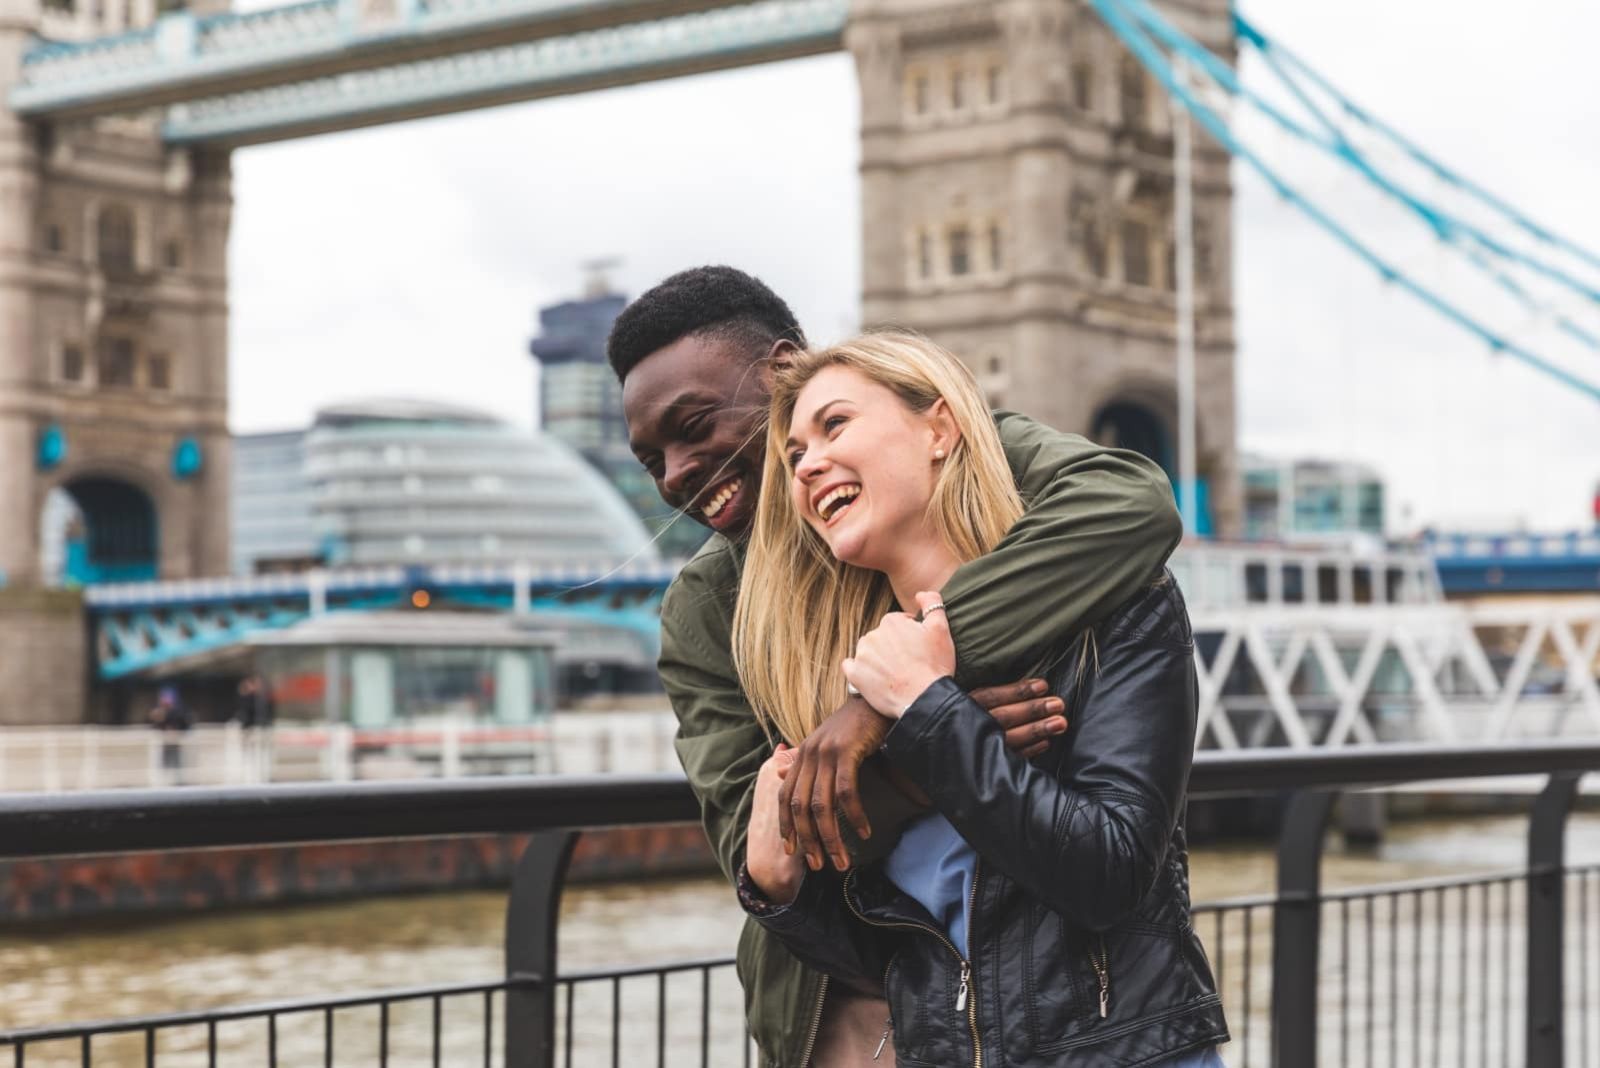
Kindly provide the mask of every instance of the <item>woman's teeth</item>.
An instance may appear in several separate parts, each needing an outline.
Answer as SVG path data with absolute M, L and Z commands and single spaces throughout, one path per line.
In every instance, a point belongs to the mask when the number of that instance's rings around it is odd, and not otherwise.
M 852 484 L 838 487 L 826 495 L 817 505 L 817 513 L 825 519 L 831 518 L 837 504 L 841 508 L 861 493 L 861 486 Z
M 713 497 L 702 506 L 703 515 L 709 519 L 715 517 L 732 497 L 742 488 L 742 478 L 736 478 L 723 485 Z

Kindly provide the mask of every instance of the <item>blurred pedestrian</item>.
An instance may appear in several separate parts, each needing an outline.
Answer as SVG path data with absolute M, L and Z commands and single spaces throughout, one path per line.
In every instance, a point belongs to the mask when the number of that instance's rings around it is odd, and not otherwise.
M 161 732 L 162 740 L 161 762 L 166 777 L 171 785 L 182 785 L 183 755 L 182 738 L 192 725 L 192 717 L 181 701 L 176 687 L 164 686 L 159 690 L 156 704 L 149 713 L 149 721 L 152 727 Z

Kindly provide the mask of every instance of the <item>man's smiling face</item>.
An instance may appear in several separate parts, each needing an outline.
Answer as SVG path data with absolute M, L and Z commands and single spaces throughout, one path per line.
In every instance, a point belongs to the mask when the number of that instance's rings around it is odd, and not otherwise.
M 663 500 L 713 530 L 733 538 L 743 537 L 751 525 L 760 488 L 764 443 L 762 431 L 769 401 L 760 359 L 765 353 L 752 354 L 735 338 L 691 334 L 650 354 L 631 369 L 623 382 L 623 404 L 632 451 L 649 472 Z

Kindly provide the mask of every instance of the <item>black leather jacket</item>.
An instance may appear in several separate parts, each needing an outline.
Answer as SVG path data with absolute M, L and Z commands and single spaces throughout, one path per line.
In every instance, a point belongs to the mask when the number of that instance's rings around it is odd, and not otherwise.
M 1050 678 L 1067 707 L 1070 729 L 1046 754 L 1029 763 L 1008 750 L 996 722 L 947 677 L 922 693 L 889 734 L 885 748 L 892 762 L 918 784 L 981 856 L 971 904 L 970 961 L 965 960 L 926 911 L 870 864 L 846 875 L 808 874 L 793 905 L 753 911 L 802 961 L 866 991 L 887 991 L 897 1063 L 902 1067 L 1152 1066 L 1183 1052 L 1227 1041 L 1227 1027 L 1211 970 L 1191 922 L 1183 817 L 1196 728 L 1196 692 L 1192 635 L 1182 595 L 1169 574 L 1098 625 L 1085 660 L 1083 638 L 1066 645 Z

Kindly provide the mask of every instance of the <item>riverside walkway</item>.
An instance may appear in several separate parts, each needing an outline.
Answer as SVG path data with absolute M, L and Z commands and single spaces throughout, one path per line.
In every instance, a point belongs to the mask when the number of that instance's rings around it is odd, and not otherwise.
M 1600 1063 L 1599 867 L 1566 864 L 1563 833 L 1584 773 L 1600 767 L 1600 745 L 1566 743 L 1490 750 L 1407 746 L 1199 755 L 1191 784 L 1195 797 L 1267 796 L 1284 803 L 1275 893 L 1199 904 L 1194 911 L 1236 1028 L 1229 1065 L 1462 1065 L 1593 1066 Z M 530 1065 L 750 1063 L 748 1049 L 711 1060 L 711 990 L 731 982 L 731 962 L 720 957 L 560 975 L 555 965 L 560 901 L 567 858 L 581 829 L 692 820 L 696 809 L 680 777 L 612 775 L 114 792 L 0 797 L 0 851 L 13 857 L 516 832 L 533 833 L 509 892 L 503 973 L 477 983 L 354 992 L 340 997 L 93 1022 L 53 1021 L 0 1034 L 19 1064 L 123 1064 L 130 1048 L 148 1065 L 218 1064 L 218 1029 L 254 1026 L 266 1064 L 309 1063 L 278 1059 L 279 1029 L 323 1029 L 322 1063 L 334 1064 L 335 1020 L 366 1013 L 376 1021 L 373 1063 Z M 1541 776 L 1546 782 L 1530 808 L 1526 863 L 1515 870 L 1325 891 L 1320 879 L 1323 832 L 1340 792 L 1505 774 Z M 431 1019 L 431 1058 L 390 1060 L 390 1022 L 408 1012 Z M 652 1021 L 659 1040 L 642 1063 L 621 1038 Z M 699 1027 L 698 1055 L 665 1038 Z

